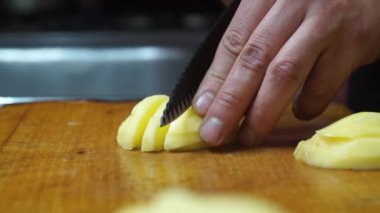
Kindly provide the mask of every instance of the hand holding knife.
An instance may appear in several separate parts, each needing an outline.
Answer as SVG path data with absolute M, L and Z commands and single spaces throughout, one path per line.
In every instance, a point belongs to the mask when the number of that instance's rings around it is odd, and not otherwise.
M 186 68 L 184 73 L 180 77 L 171 95 L 168 103 L 161 118 L 160 126 L 166 125 L 172 122 L 191 106 L 192 100 L 200 84 L 212 62 L 217 48 L 221 40 L 223 35 L 230 23 L 240 3 L 240 0 L 234 0 L 226 9 L 215 25 L 206 37 Z
M 205 116 L 199 133 L 201 138 L 208 144 L 217 146 L 226 141 L 244 117 L 244 121 L 240 126 L 236 141 L 248 145 L 262 141 L 272 130 L 286 108 L 292 103 L 294 115 L 300 119 L 311 119 L 322 113 L 334 98 L 348 77 L 358 68 L 380 59 L 380 52 L 375 50 L 380 48 L 379 34 L 380 15 L 375 8 L 380 8 L 380 2 L 375 0 L 368 1 L 351 1 L 342 3 L 341 1 L 311 1 L 303 0 L 295 2 L 284 0 L 260 1 L 233 1 L 232 3 L 210 34 L 194 58 L 172 96 L 172 100 L 163 116 L 162 124 L 170 122 L 189 106 L 196 90 L 197 99 L 192 103 L 195 111 Z M 367 23 L 365 28 L 362 23 Z M 366 34 L 366 39 L 361 38 Z

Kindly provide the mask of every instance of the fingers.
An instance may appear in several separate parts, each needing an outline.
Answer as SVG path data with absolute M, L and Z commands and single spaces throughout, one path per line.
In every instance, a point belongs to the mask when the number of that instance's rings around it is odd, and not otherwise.
M 287 1 L 278 1 L 271 9 L 254 31 L 237 58 L 231 70 L 216 95 L 207 113 L 200 133 L 203 140 L 213 145 L 217 145 L 225 141 L 234 130 L 251 102 L 257 91 L 265 74 L 267 67 L 277 52 L 297 28 L 303 19 L 304 15 L 302 8 L 302 4 L 298 4 L 293 7 L 286 7 Z
M 315 117 L 321 113 L 328 105 L 335 96 L 352 71 L 356 68 L 357 64 L 356 60 L 357 56 L 357 52 L 349 51 L 339 47 L 327 50 L 320 58 L 305 82 L 305 83 L 293 106 L 293 113 L 300 119 L 310 119 Z M 346 48 L 350 50 L 354 48 Z
M 328 40 L 328 36 L 316 34 L 314 30 L 322 24 L 316 19 L 306 19 L 297 30 L 281 49 L 269 66 L 262 84 L 254 102 L 251 107 L 241 128 L 238 138 L 239 142 L 249 145 L 259 141 L 266 136 L 275 124 L 286 107 L 301 86 L 322 51 L 327 44 Z
M 248 0 L 242 0 L 229 26 L 224 35 L 216 52 L 214 60 L 209 69 L 194 98 L 193 106 L 196 112 L 200 114 L 205 115 L 211 103 L 227 76 L 240 52 L 245 44 L 248 40 L 251 34 L 272 5 L 275 0 L 258 0 L 254 1 Z

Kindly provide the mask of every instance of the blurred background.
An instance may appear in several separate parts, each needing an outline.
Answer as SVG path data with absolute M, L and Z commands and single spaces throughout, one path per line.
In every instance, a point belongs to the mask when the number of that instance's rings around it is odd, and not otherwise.
M 67 97 L 134 100 L 153 94 L 161 93 L 170 94 L 178 77 L 201 41 L 223 9 L 219 0 L 124 0 L 0 0 L 0 97 Z M 364 67 L 362 72 L 355 73 L 350 81 L 350 86 L 343 89 L 337 97 L 338 100 L 347 102 L 350 107 L 356 111 L 367 110 L 379 110 L 380 104 L 379 72 L 373 72 L 380 68 L 379 64 Z
M 170 94 L 177 79 L 208 30 L 223 9 L 223 5 L 217 0 L 162 0 L 158 1 L 144 0 L 0 0 L 0 97 L 43 97 L 50 96 L 104 99 L 104 98 L 133 100 L 142 98 L 148 95 L 160 93 Z
M 145 0 L 0 0 L 1 16 L 1 30 L 6 31 L 115 31 L 138 30 L 187 29 L 203 29 L 209 26 L 222 7 L 218 0 L 161 0 L 157 1 Z

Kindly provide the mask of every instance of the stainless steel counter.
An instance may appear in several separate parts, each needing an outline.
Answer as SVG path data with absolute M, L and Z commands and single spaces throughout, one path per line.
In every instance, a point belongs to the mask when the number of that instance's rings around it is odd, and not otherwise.
M 30 33 L 4 34 L 0 35 L 0 97 L 67 97 L 89 99 L 107 99 L 118 100 L 123 99 L 128 100 L 139 99 L 148 95 L 160 93 L 170 94 L 178 77 L 185 67 L 189 59 L 204 35 L 204 32 L 152 31 L 154 32 L 125 33 L 111 33 L 107 32 L 97 33 Z

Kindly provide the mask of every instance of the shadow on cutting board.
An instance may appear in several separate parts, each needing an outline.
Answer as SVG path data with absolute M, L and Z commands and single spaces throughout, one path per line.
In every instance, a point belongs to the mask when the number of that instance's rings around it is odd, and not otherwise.
M 291 106 L 288 107 L 282 116 L 274 129 L 268 137 L 261 143 L 253 146 L 247 149 L 256 149 L 260 147 L 271 147 L 275 146 L 286 147 L 295 147 L 299 141 L 309 138 L 314 134 L 316 130 L 320 129 L 342 118 L 351 114 L 351 110 L 347 108 L 344 104 L 337 102 L 332 102 L 328 107 L 321 115 L 311 120 L 307 121 L 303 121 L 299 120 L 293 115 L 292 111 Z M 232 143 L 224 146 L 210 149 L 211 152 L 234 152 L 243 150 L 248 148 L 247 147 L 236 143 Z

